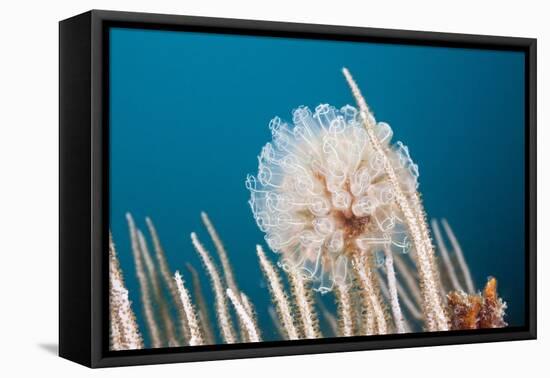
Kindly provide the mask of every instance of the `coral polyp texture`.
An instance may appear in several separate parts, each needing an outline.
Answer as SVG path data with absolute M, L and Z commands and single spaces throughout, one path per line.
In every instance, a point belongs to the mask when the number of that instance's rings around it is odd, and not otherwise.
M 212 292 L 210 302 L 204 299 L 199 271 L 183 260 L 191 279 L 186 281 L 183 269 L 171 270 L 158 234 L 150 218 L 145 220 L 155 257 L 151 256 L 147 236 L 141 231 L 131 215 L 127 214 L 129 236 L 139 289 L 142 323 L 137 322 L 129 297 L 112 241 L 110 245 L 110 282 L 111 346 L 113 350 L 223 343 L 260 343 L 269 332 L 258 320 L 257 311 L 269 314 L 280 339 L 292 340 L 350 336 L 505 327 L 505 303 L 496 293 L 496 278 L 490 278 L 482 292 L 478 293 L 457 237 L 446 220 L 432 219 L 430 230 L 419 192 L 419 170 L 402 142 L 393 142 L 393 131 L 387 123 L 377 122 L 350 73 L 344 69 L 344 74 L 358 107 L 348 105 L 338 108 L 324 103 L 312 110 L 302 105 L 292 112 L 292 122 L 288 123 L 277 117 L 269 123 L 273 139 L 261 149 L 257 174 L 248 176 L 246 180 L 253 215 L 270 250 L 259 244 L 255 246 L 258 262 L 266 282 L 266 294 L 271 296 L 269 308 L 257 308 L 239 285 L 221 236 L 206 213 L 200 215 L 215 252 L 211 253 L 195 231 L 190 233 L 188 248 L 194 249 L 204 268 L 203 276 L 209 279 Z M 242 251 L 240 258 L 255 258 L 253 244 L 249 253 Z M 336 305 L 333 309 L 325 305 L 326 297 Z M 214 313 L 217 322 L 211 322 L 210 312 Z M 435 238 L 436 246 L 432 245 L 431 231 Z

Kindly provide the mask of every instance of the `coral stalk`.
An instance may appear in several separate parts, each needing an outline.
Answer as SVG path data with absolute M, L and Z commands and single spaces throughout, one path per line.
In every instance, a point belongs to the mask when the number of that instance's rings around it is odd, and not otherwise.
M 260 340 L 259 334 L 254 322 L 243 305 L 240 300 L 230 288 L 226 288 L 226 293 L 231 302 L 234 307 L 238 317 L 239 317 L 246 328 L 246 332 L 248 336 L 248 341 L 253 342 L 259 342 Z
M 201 218 L 213 242 L 220 259 L 225 279 L 227 283 L 228 287 L 232 289 L 235 294 L 239 292 L 228 256 L 220 237 L 208 216 L 206 212 L 201 212 Z
M 419 218 L 424 215 L 418 214 L 418 210 L 411 206 L 408 199 L 399 185 L 396 173 L 391 163 L 388 158 L 384 149 L 374 130 L 374 119 L 356 83 L 347 69 L 344 67 L 343 72 L 359 107 L 362 120 L 373 148 L 382 160 L 384 169 L 392 186 L 397 204 L 403 214 L 417 254 L 417 264 L 421 281 L 421 287 L 423 298 L 423 306 L 426 316 L 428 330 L 433 331 L 441 331 L 448 330 L 447 319 L 439 296 L 438 281 L 434 274 L 433 263 L 433 251 L 430 247 L 432 242 L 426 239 L 422 227 L 419 223 Z
M 109 232 L 109 282 L 110 296 L 109 294 L 110 308 L 111 338 L 111 349 L 116 350 L 139 349 L 143 349 L 143 341 L 137 323 L 135 315 L 131 307 L 131 303 L 128 296 L 128 291 L 125 286 L 122 273 L 111 234 Z
M 153 290 L 154 303 L 158 309 L 164 328 L 165 337 L 168 346 L 178 346 L 178 342 L 175 338 L 175 327 L 169 314 L 166 301 L 160 286 L 157 272 L 146 241 L 144 236 L 140 230 L 138 230 L 138 241 L 145 264 L 149 278 L 149 281 Z
M 352 336 L 354 332 L 353 311 L 350 293 L 350 288 L 348 284 L 341 282 L 336 282 L 335 285 L 336 290 L 337 308 L 338 314 L 339 336 Z
M 208 216 L 206 212 L 201 212 L 201 218 L 213 242 L 218 255 L 220 259 L 222 269 L 226 284 L 235 293 L 240 293 L 236 283 L 231 265 L 229 261 L 228 255 L 217 231 Z M 239 328 L 239 332 L 243 341 L 246 341 L 249 337 L 246 333 L 247 326 L 243 324 L 241 318 L 237 316 Z
M 430 235 L 426 213 L 423 207 L 419 192 L 415 192 L 410 195 L 409 199 L 412 210 L 416 216 L 424 245 L 426 250 L 429 263 L 432 269 L 432 273 L 434 278 L 435 284 L 439 289 L 442 294 L 441 298 L 445 297 L 444 290 L 439 278 L 439 270 L 436 263 L 435 256 L 435 248 L 432 242 Z M 448 321 L 447 316 L 444 316 L 444 323 L 448 330 Z M 442 306 L 444 305 L 440 302 Z
M 352 265 L 357 275 L 367 309 L 367 333 L 369 333 L 372 326 L 369 323 L 368 317 L 372 316 L 376 325 L 375 332 L 377 334 L 384 334 L 388 333 L 384 311 L 376 288 L 372 270 L 370 266 L 370 254 L 368 251 L 359 256 L 354 255 L 352 258 Z
M 246 311 L 249 316 L 253 317 L 253 316 L 255 313 L 253 306 L 248 297 L 242 292 L 241 292 L 240 296 L 242 304 Z
M 237 341 L 227 306 L 226 298 L 220 276 L 209 254 L 200 242 L 195 233 L 191 233 L 191 237 L 192 243 L 204 264 L 212 282 L 212 286 L 215 294 L 216 309 L 217 315 L 223 338 L 226 343 L 234 343 Z
M 300 318 L 301 330 L 306 339 L 321 338 L 317 316 L 313 308 L 313 302 L 312 304 L 311 294 L 306 287 L 304 279 L 298 270 L 294 268 L 290 268 L 288 272 L 291 288 L 298 313 Z
M 380 286 L 380 290 L 383 297 L 389 304 L 390 301 L 390 295 L 389 290 L 387 286 L 386 280 L 383 275 L 381 270 L 378 270 L 378 282 Z M 406 333 L 411 332 L 411 328 L 404 316 L 403 318 L 403 324 L 404 332 L 402 333 Z M 418 314 L 418 320 L 422 320 L 422 315 L 419 311 Z M 401 295 L 398 286 L 397 291 L 399 295 L 399 298 L 401 298 Z M 396 285 L 399 285 L 398 281 Z
M 110 327 L 109 342 L 109 346 L 111 350 L 121 350 L 128 349 L 123 345 L 125 345 L 121 329 L 121 321 L 119 317 L 117 312 L 114 312 L 111 308 L 110 313 Z
M 197 305 L 198 310 L 199 322 L 202 328 L 205 342 L 207 344 L 214 344 L 215 340 L 214 333 L 211 326 L 210 318 L 208 308 L 205 300 L 200 281 L 198 272 L 190 263 L 186 263 L 186 269 L 190 272 L 195 300 Z
M 414 318 L 418 320 L 422 320 L 423 318 L 422 311 L 418 308 L 419 302 L 414 302 L 408 294 L 398 280 L 397 285 L 397 289 L 399 297 L 401 298 L 403 303 L 407 309 Z
M 468 292 L 472 294 L 475 292 L 475 288 L 471 274 L 467 264 L 465 260 L 463 252 L 461 247 L 452 229 L 449 225 L 446 219 L 442 219 L 442 224 L 449 239 L 453 248 L 453 250 L 457 257 L 458 263 L 460 267 L 465 280 Z
M 259 259 L 260 265 L 268 283 L 273 300 L 276 306 L 279 317 L 287 338 L 291 340 L 299 339 L 298 334 L 295 326 L 288 301 L 288 297 L 284 291 L 280 278 L 273 266 L 267 258 L 261 246 L 257 244 L 257 254 Z
M 362 298 L 362 310 L 361 314 L 363 315 L 364 320 L 362 328 L 364 329 L 364 334 L 369 336 L 377 334 L 378 332 L 376 329 L 376 321 L 374 313 L 372 306 L 368 297 L 363 293 Z
M 135 264 L 136 274 L 139 283 L 141 295 L 141 299 L 145 321 L 148 329 L 152 347 L 157 348 L 162 346 L 160 330 L 155 319 L 153 305 L 153 300 L 150 291 L 147 277 L 143 263 L 141 251 L 139 244 L 137 230 L 133 219 L 130 213 L 127 213 L 126 216 L 129 228 L 132 250 Z
M 241 301 L 241 302 L 248 315 L 252 321 L 257 334 L 261 339 L 261 335 L 260 328 L 257 321 L 256 313 L 254 309 L 254 307 L 252 303 L 246 295 L 245 295 L 242 291 L 240 295 Z
M 190 336 L 190 332 L 189 327 L 183 306 L 180 299 L 176 285 L 172 278 L 172 274 L 168 265 L 165 254 L 155 227 L 152 221 L 149 217 L 146 217 L 146 223 L 152 240 L 156 258 L 163 282 L 168 289 L 173 302 L 177 311 L 180 322 L 180 330 L 185 340 L 189 340 Z M 171 324 L 171 329 L 173 329 L 175 325 Z
M 431 222 L 437 246 L 442 255 L 444 265 L 452 285 L 453 290 L 464 291 L 457 277 L 456 272 L 450 258 L 449 253 L 446 247 L 442 237 L 438 222 L 434 218 Z
M 179 271 L 175 271 L 174 278 L 178 292 L 180 297 L 180 301 L 186 314 L 186 318 L 188 319 L 190 334 L 189 345 L 192 346 L 199 345 L 203 345 L 204 343 L 197 315 L 189 294 L 187 290 L 184 285 L 184 282 L 181 275 L 180 275 Z
M 268 309 L 268 313 L 270 318 L 274 325 L 278 335 L 279 335 L 281 339 L 288 339 L 286 330 L 284 330 L 278 317 L 277 312 L 273 306 L 269 306 Z
M 394 268 L 393 255 L 389 247 L 384 248 L 385 256 L 385 263 L 388 287 L 388 292 L 390 305 L 392 312 L 393 318 L 397 333 L 405 333 L 405 325 L 404 320 L 399 301 L 397 290 L 397 283 L 396 276 Z
M 399 254 L 394 256 L 394 264 L 400 277 L 403 278 L 405 284 L 413 298 L 415 303 L 419 305 L 422 303 L 420 289 L 418 285 L 416 276 L 412 270 Z M 400 292 L 399 294 L 401 297 L 402 295 Z M 399 287 L 399 281 L 398 284 Z

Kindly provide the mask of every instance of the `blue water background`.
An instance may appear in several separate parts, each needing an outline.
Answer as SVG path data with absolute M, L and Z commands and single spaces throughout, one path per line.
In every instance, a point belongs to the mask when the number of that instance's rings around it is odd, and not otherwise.
M 229 253 L 238 283 L 255 303 L 265 339 L 275 338 L 275 332 L 267 313 L 269 297 L 255 254 L 255 244 L 264 242 L 247 203 L 249 196 L 244 184 L 246 174 L 257 172 L 257 157 L 262 146 L 271 139 L 268 123 L 275 115 L 291 121 L 291 110 L 302 104 L 313 108 L 322 102 L 338 106 L 355 103 L 340 71 L 343 66 L 348 67 L 358 82 L 378 120 L 388 122 L 394 130 L 394 140 L 402 140 L 410 149 L 412 157 L 420 169 L 420 188 L 429 217 L 446 217 L 456 232 L 479 289 L 490 274 L 498 278 L 500 295 L 509 303 L 507 321 L 514 326 L 524 325 L 524 55 L 518 52 L 226 35 L 113 28 L 110 37 L 110 223 L 131 298 L 142 329 L 144 325 L 125 217 L 127 210 L 132 213 L 140 227 L 145 229 L 144 216 L 150 216 L 155 222 L 172 269 L 179 269 L 190 280 L 183 263 L 190 262 L 197 267 L 203 278 L 203 289 L 210 302 L 213 296 L 205 273 L 190 243 L 189 233 L 196 230 L 210 251 L 214 249 L 200 221 L 200 211 L 207 211 L 218 229 Z

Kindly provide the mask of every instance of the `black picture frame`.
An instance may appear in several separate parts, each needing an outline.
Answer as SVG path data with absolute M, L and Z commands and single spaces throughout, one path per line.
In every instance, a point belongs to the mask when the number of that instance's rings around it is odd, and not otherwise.
M 101 367 L 288 355 L 504 341 L 535 339 L 537 327 L 536 306 L 536 39 L 364 28 L 152 14 L 93 10 L 62 21 L 59 25 L 59 128 L 60 184 L 59 266 L 59 356 L 90 367 Z M 109 82 L 108 29 L 113 26 L 234 34 L 244 34 L 315 39 L 342 40 L 522 51 L 525 55 L 525 169 L 526 291 L 525 326 L 499 329 L 421 333 L 412 334 L 268 342 L 257 344 L 241 344 L 151 349 L 112 352 L 108 350 L 108 264 L 109 174 L 108 146 Z

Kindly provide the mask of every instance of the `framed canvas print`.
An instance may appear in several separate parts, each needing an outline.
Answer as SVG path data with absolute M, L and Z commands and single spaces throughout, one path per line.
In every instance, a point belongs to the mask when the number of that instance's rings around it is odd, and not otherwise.
M 528 339 L 536 338 L 536 199 L 535 186 L 536 44 L 535 39 L 451 34 L 103 11 L 92 11 L 60 22 L 60 356 L 91 367 L 98 367 Z

